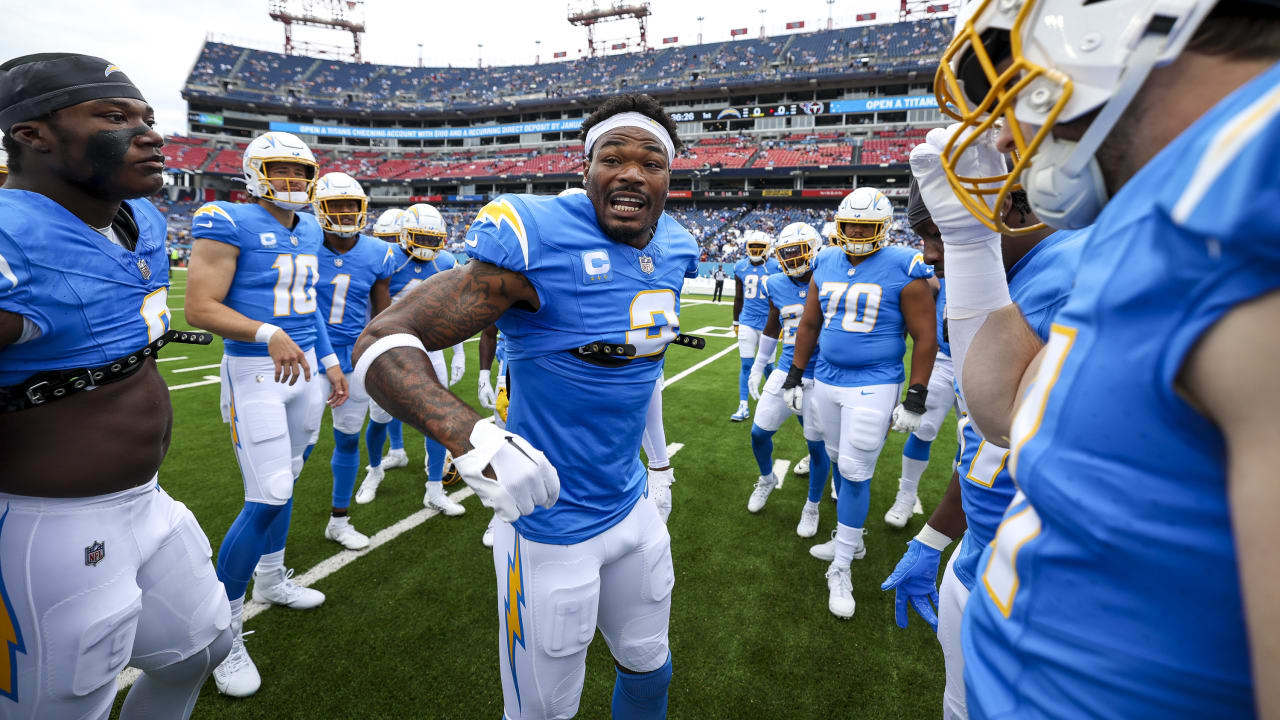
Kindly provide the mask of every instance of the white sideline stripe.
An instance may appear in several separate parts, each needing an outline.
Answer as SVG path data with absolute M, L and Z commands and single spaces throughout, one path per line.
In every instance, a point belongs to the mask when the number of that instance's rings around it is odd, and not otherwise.
M 174 357 L 168 357 L 155 359 L 157 363 L 171 362 L 174 361 L 185 360 L 189 358 L 186 356 L 178 356 Z
M 664 390 L 684 378 L 696 371 L 708 365 L 718 359 L 738 349 L 737 344 L 730 344 L 729 346 L 712 356 L 677 374 L 671 378 L 664 380 Z
M 211 364 L 195 366 L 172 370 L 173 373 L 182 373 L 215 368 L 220 367 L 220 363 L 218 364 Z
M 790 461 L 783 459 L 775 460 L 772 468 L 772 472 L 777 481 L 777 488 L 783 487 L 785 476 L 790 466 Z
M 220 377 L 215 376 L 206 375 L 203 380 L 189 383 L 171 386 L 167 389 L 171 391 L 220 383 Z
M 683 443 L 672 443 L 667 445 L 666 452 L 669 457 L 674 455 L 678 452 L 684 447 Z

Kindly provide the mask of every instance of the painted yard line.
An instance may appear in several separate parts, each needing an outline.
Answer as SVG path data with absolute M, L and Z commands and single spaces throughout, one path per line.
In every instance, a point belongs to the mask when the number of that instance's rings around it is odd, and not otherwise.
M 220 383 L 220 376 L 205 375 L 203 380 L 184 384 L 170 386 L 169 389 L 171 391 Z
M 180 373 L 191 372 L 201 370 L 205 370 L 220 367 L 220 362 L 216 364 L 212 364 L 195 366 L 172 370 L 173 373 Z
M 684 443 L 672 443 L 667 446 L 666 450 L 669 457 L 674 455 L 680 451 L 684 447 Z
M 171 357 L 159 358 L 155 361 L 158 363 L 177 361 L 189 359 L 187 356 L 177 356 L 175 357 Z
M 781 488 L 783 486 L 786 474 L 790 466 L 790 461 L 783 459 L 779 459 L 774 462 L 772 469 L 772 473 L 777 480 L 777 488 Z
M 672 385 L 696 371 L 708 365 L 718 359 L 738 349 L 737 344 L 732 344 L 709 358 L 708 358 L 664 381 L 664 391 Z

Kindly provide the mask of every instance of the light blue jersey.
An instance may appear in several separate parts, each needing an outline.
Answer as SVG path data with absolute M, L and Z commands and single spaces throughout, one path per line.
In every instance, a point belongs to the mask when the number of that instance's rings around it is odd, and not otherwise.
M 1010 465 L 1020 490 L 980 563 L 982 592 L 973 593 L 962 630 L 968 705 L 972 718 L 1249 718 L 1256 714 L 1242 595 L 1227 495 L 1227 446 L 1221 430 L 1192 406 L 1178 387 L 1179 374 L 1199 339 L 1235 307 L 1280 288 L 1280 115 L 1280 63 L 1225 98 L 1160 152 L 1116 193 L 1091 229 L 1070 299 L 1055 318 L 1037 375 L 1013 419 Z
M 130 212 L 140 232 L 133 252 L 114 244 L 49 197 L 28 191 L 0 189 L 0 309 L 27 318 L 41 331 L 37 338 L 0 350 L 0 386 L 14 385 L 39 372 L 99 366 L 137 351 L 167 332 L 171 321 L 167 303 L 169 269 L 165 246 L 166 222 L 147 200 L 127 200 L 122 207 Z
M 937 339 L 939 350 L 943 354 L 950 358 L 949 338 L 946 323 L 946 286 L 944 278 L 939 278 L 939 292 L 935 300 L 937 313 L 936 317 L 937 331 Z
M 392 263 L 396 248 L 383 241 L 361 234 L 352 248 L 345 253 L 337 253 L 322 244 L 318 252 L 320 276 L 317 286 L 320 314 L 327 324 L 327 332 L 344 373 L 352 373 L 351 350 L 369 320 L 371 288 L 379 280 L 391 277 L 395 269 Z
M 957 553 L 953 571 L 966 588 L 972 590 L 981 554 L 992 539 L 1016 490 L 1009 470 L 1006 450 L 985 442 L 968 416 L 963 414 L 959 424 L 961 437 L 959 466 L 962 502 L 968 526 Z M 1047 340 L 1053 319 L 1069 297 L 1082 249 L 1088 238 L 1088 231 L 1059 231 L 1042 240 L 1012 267 L 1007 276 L 1011 299 L 1021 309 L 1028 324 L 1042 340 Z
M 642 251 L 610 239 L 600 230 L 590 198 L 582 194 L 560 197 L 505 194 L 482 209 L 468 231 L 466 241 L 469 257 L 518 272 L 529 280 L 538 294 L 539 310 L 511 308 L 497 321 L 505 346 L 511 381 L 507 427 L 543 451 L 559 473 L 561 488 L 558 502 L 550 509 L 539 508 L 514 523 L 519 533 L 537 542 L 572 544 L 594 537 L 625 517 L 646 490 L 646 470 L 638 455 L 654 383 L 661 377 L 663 352 L 679 331 L 679 295 L 685 278 L 696 276 L 699 250 L 691 235 L 668 215 L 662 215 L 653 238 Z M 586 362 L 568 351 L 595 341 L 634 344 L 638 357 L 615 367 L 603 367 Z
M 805 305 L 808 289 L 808 278 L 801 282 L 781 273 L 776 273 L 766 277 L 767 301 L 778 310 L 781 327 L 779 339 L 782 345 L 782 352 L 776 368 L 785 372 L 789 370 L 793 359 L 797 330 Z M 809 378 L 814 376 L 816 363 L 810 363 L 805 370 L 804 377 Z
M 769 275 L 782 272 L 777 260 L 771 257 L 763 263 L 754 266 L 746 257 L 735 263 L 733 274 L 735 279 L 743 289 L 743 301 L 738 320 L 740 325 L 762 331 L 768 318 L 769 304 L 766 295 L 765 279 Z
M 831 246 L 820 251 L 814 261 L 812 283 L 817 289 L 824 316 L 817 356 L 816 379 L 829 385 L 851 387 L 898 383 L 904 381 L 905 325 L 900 305 L 900 295 L 903 288 L 914 279 L 932 277 L 932 268 L 924 263 L 921 253 L 904 247 L 889 246 L 871 255 L 854 268 L 842 248 Z
M 389 289 L 393 300 L 398 299 L 428 278 L 442 271 L 454 268 L 457 264 L 456 258 L 447 251 L 441 251 L 430 261 L 420 261 L 413 258 L 401 248 L 395 246 L 390 262 L 393 271 Z
M 326 355 L 323 349 L 327 342 L 317 342 L 318 332 L 324 321 L 316 314 L 317 304 L 316 284 L 319 277 L 318 254 L 323 242 L 323 233 L 314 217 L 306 213 L 295 213 L 296 221 L 292 229 L 283 227 L 267 210 L 256 204 L 234 203 L 216 201 L 205 204 L 192 215 L 191 236 L 195 239 L 209 239 L 235 246 L 239 249 L 235 274 L 223 304 L 251 319 L 280 326 L 303 351 L 318 347 L 317 355 Z M 224 352 L 232 356 L 268 356 L 267 344 L 224 339 Z

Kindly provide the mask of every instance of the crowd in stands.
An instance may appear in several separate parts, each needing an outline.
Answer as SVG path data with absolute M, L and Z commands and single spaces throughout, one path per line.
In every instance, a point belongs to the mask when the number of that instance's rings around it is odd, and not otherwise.
M 932 69 L 952 34 L 950 18 L 863 26 L 791 35 L 662 48 L 545 64 L 476 68 L 405 67 L 291 56 L 207 41 L 186 83 L 187 97 L 204 96 L 294 107 L 326 107 L 381 111 L 430 108 L 447 109 L 536 101 L 562 96 L 589 97 L 625 89 L 636 91 L 748 85 L 772 80 L 837 75 L 880 74 L 893 69 Z

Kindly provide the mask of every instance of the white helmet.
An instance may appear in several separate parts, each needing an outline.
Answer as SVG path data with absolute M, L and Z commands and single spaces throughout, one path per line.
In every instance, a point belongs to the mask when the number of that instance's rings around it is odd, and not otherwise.
M 836 225 L 834 221 L 826 221 L 823 225 L 820 234 L 827 242 L 834 242 L 836 235 Z
M 7 175 L 9 171 L 7 165 L 7 153 L 2 149 L 0 149 L 0 175 Z M 3 184 L 4 177 L 0 177 L 0 184 Z
M 558 193 L 558 197 L 562 197 L 581 194 L 586 194 L 586 190 L 581 187 L 570 187 Z
M 744 233 L 746 249 L 745 250 L 747 257 L 752 264 L 758 265 L 764 262 L 767 258 L 770 251 L 771 239 L 768 234 L 757 230 L 749 230 Z
M 283 209 L 298 210 L 312 203 L 318 171 L 318 165 L 312 152 L 304 142 L 288 132 L 270 131 L 254 139 L 245 149 L 242 161 L 243 178 L 249 195 L 270 201 Z M 305 190 L 282 192 L 275 189 L 271 184 L 271 180 L 284 180 L 284 177 L 268 175 L 268 166 L 287 163 L 301 165 L 306 169 Z
M 877 189 L 870 187 L 859 187 L 844 197 L 838 207 L 835 218 L 836 230 L 835 242 L 841 245 L 846 253 L 851 256 L 863 256 L 871 254 L 884 247 L 887 242 L 887 232 L 893 219 L 893 208 L 888 198 Z M 853 235 L 859 226 L 871 228 L 870 234 Z
M 773 244 L 773 252 L 784 273 L 791 277 L 799 277 L 810 271 L 814 258 L 823 245 L 823 239 L 810 224 L 803 222 L 795 222 L 786 226 Z
M 421 261 L 432 261 L 444 247 L 446 240 L 446 226 L 443 217 L 434 206 L 424 203 L 419 203 L 410 206 L 404 213 L 400 221 L 400 245 L 408 253 Z
M 382 212 L 376 220 L 372 229 L 372 234 L 376 237 L 388 242 L 399 243 L 399 223 L 405 211 L 399 208 L 391 208 Z
M 942 164 L 952 185 L 967 208 L 990 228 L 1009 235 L 1040 228 L 1007 228 L 998 214 L 1009 194 L 1024 185 L 1033 210 L 1045 223 L 1062 229 L 1090 225 L 1109 198 L 1094 154 L 1154 67 L 1173 63 L 1217 0 L 1111 0 L 1105 3 L 1076 0 L 966 0 L 956 17 L 954 38 L 942 59 L 934 84 L 940 109 L 962 122 L 942 153 Z M 1011 172 L 982 178 L 965 177 L 955 171 L 961 154 L 1001 118 L 1010 128 L 1017 150 Z M 1076 120 L 1095 110 L 1099 113 L 1078 142 L 1053 136 L 1054 124 Z M 1033 137 L 1023 137 L 1019 123 L 1039 128 Z M 1007 59 L 1012 64 L 1000 74 L 995 68 Z
M 367 225 L 368 211 L 368 198 L 358 182 L 347 174 L 339 172 L 330 172 L 320 177 L 316 184 L 313 203 L 316 216 L 322 229 L 342 237 L 350 237 L 359 233 Z M 356 201 L 357 210 L 344 212 L 334 210 L 331 204 L 338 201 Z

